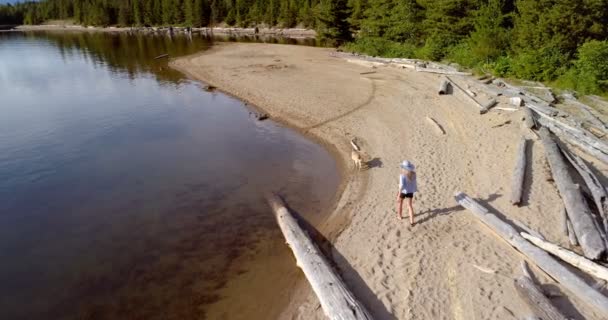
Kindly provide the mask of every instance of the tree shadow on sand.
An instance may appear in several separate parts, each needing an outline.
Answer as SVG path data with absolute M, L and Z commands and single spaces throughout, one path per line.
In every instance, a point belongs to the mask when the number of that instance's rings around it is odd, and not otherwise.
M 313 226 L 306 221 L 303 217 L 286 204 L 286 206 L 303 229 L 307 231 L 313 241 L 319 248 L 325 257 L 340 276 L 347 286 L 355 296 L 359 302 L 363 305 L 374 318 L 378 320 L 397 320 L 397 318 L 387 310 L 384 304 L 380 301 L 375 293 L 368 287 L 366 283 L 348 261 L 333 245 L 330 241 Z

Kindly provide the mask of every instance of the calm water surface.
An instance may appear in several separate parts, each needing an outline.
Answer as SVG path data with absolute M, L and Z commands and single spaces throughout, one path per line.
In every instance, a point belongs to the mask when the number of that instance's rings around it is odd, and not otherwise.
M 332 202 L 340 180 L 335 161 L 323 148 L 289 129 L 270 121 L 257 122 L 242 102 L 218 93 L 211 93 L 167 67 L 167 61 L 153 58 L 167 52 L 173 57 L 188 54 L 210 47 L 204 38 L 135 36 L 94 33 L 0 33 L 0 319 L 138 319 L 267 318 L 275 315 L 270 307 L 289 298 L 284 291 L 297 270 L 261 194 L 265 190 L 279 190 L 295 209 L 312 219 Z M 255 283 L 275 283 L 271 290 Z

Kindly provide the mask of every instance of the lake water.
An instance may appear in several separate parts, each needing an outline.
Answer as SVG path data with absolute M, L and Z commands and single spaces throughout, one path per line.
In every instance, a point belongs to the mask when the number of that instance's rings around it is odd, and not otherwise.
M 271 121 L 258 122 L 241 101 L 219 93 L 206 92 L 200 84 L 167 67 L 167 59 L 152 59 L 167 52 L 173 57 L 197 52 L 210 46 L 208 39 L 96 33 L 29 33 L 9 32 L 0 35 L 0 319 L 268 319 L 276 316 L 277 306 L 289 300 L 289 289 L 300 275 L 261 193 L 267 190 L 279 191 L 295 209 L 313 221 L 332 204 L 340 179 L 336 162 L 326 150 L 300 134 Z

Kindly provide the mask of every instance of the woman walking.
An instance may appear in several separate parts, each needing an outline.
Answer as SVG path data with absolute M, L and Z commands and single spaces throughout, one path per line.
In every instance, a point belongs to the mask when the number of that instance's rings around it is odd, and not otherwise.
M 398 206 L 398 217 L 401 221 L 403 219 L 402 214 L 402 208 L 404 199 L 407 199 L 408 211 L 410 219 L 410 225 L 414 225 L 414 218 L 413 201 L 414 193 L 417 192 L 417 187 L 415 167 L 409 160 L 405 160 L 400 165 L 401 169 L 401 173 L 399 179 Z

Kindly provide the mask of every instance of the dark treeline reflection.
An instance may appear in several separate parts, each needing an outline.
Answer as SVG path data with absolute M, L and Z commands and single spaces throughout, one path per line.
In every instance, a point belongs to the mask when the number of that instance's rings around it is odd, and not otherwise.
M 184 75 L 168 66 L 166 57 L 154 59 L 167 53 L 170 57 L 177 57 L 192 54 L 208 48 L 215 42 L 237 42 L 283 44 L 317 46 L 323 44 L 314 39 L 301 39 L 277 37 L 247 36 L 216 36 L 212 37 L 198 34 L 191 35 L 179 34 L 171 36 L 163 34 L 150 34 L 119 32 L 115 33 L 85 32 L 62 33 L 54 32 L 29 32 L 25 35 L 32 39 L 39 39 L 42 34 L 59 49 L 63 57 L 67 55 L 82 55 L 98 64 L 106 65 L 113 73 L 126 74 L 133 80 L 136 75 L 143 74 L 155 75 L 157 81 L 163 84 L 173 83 L 177 84 L 186 79 Z

